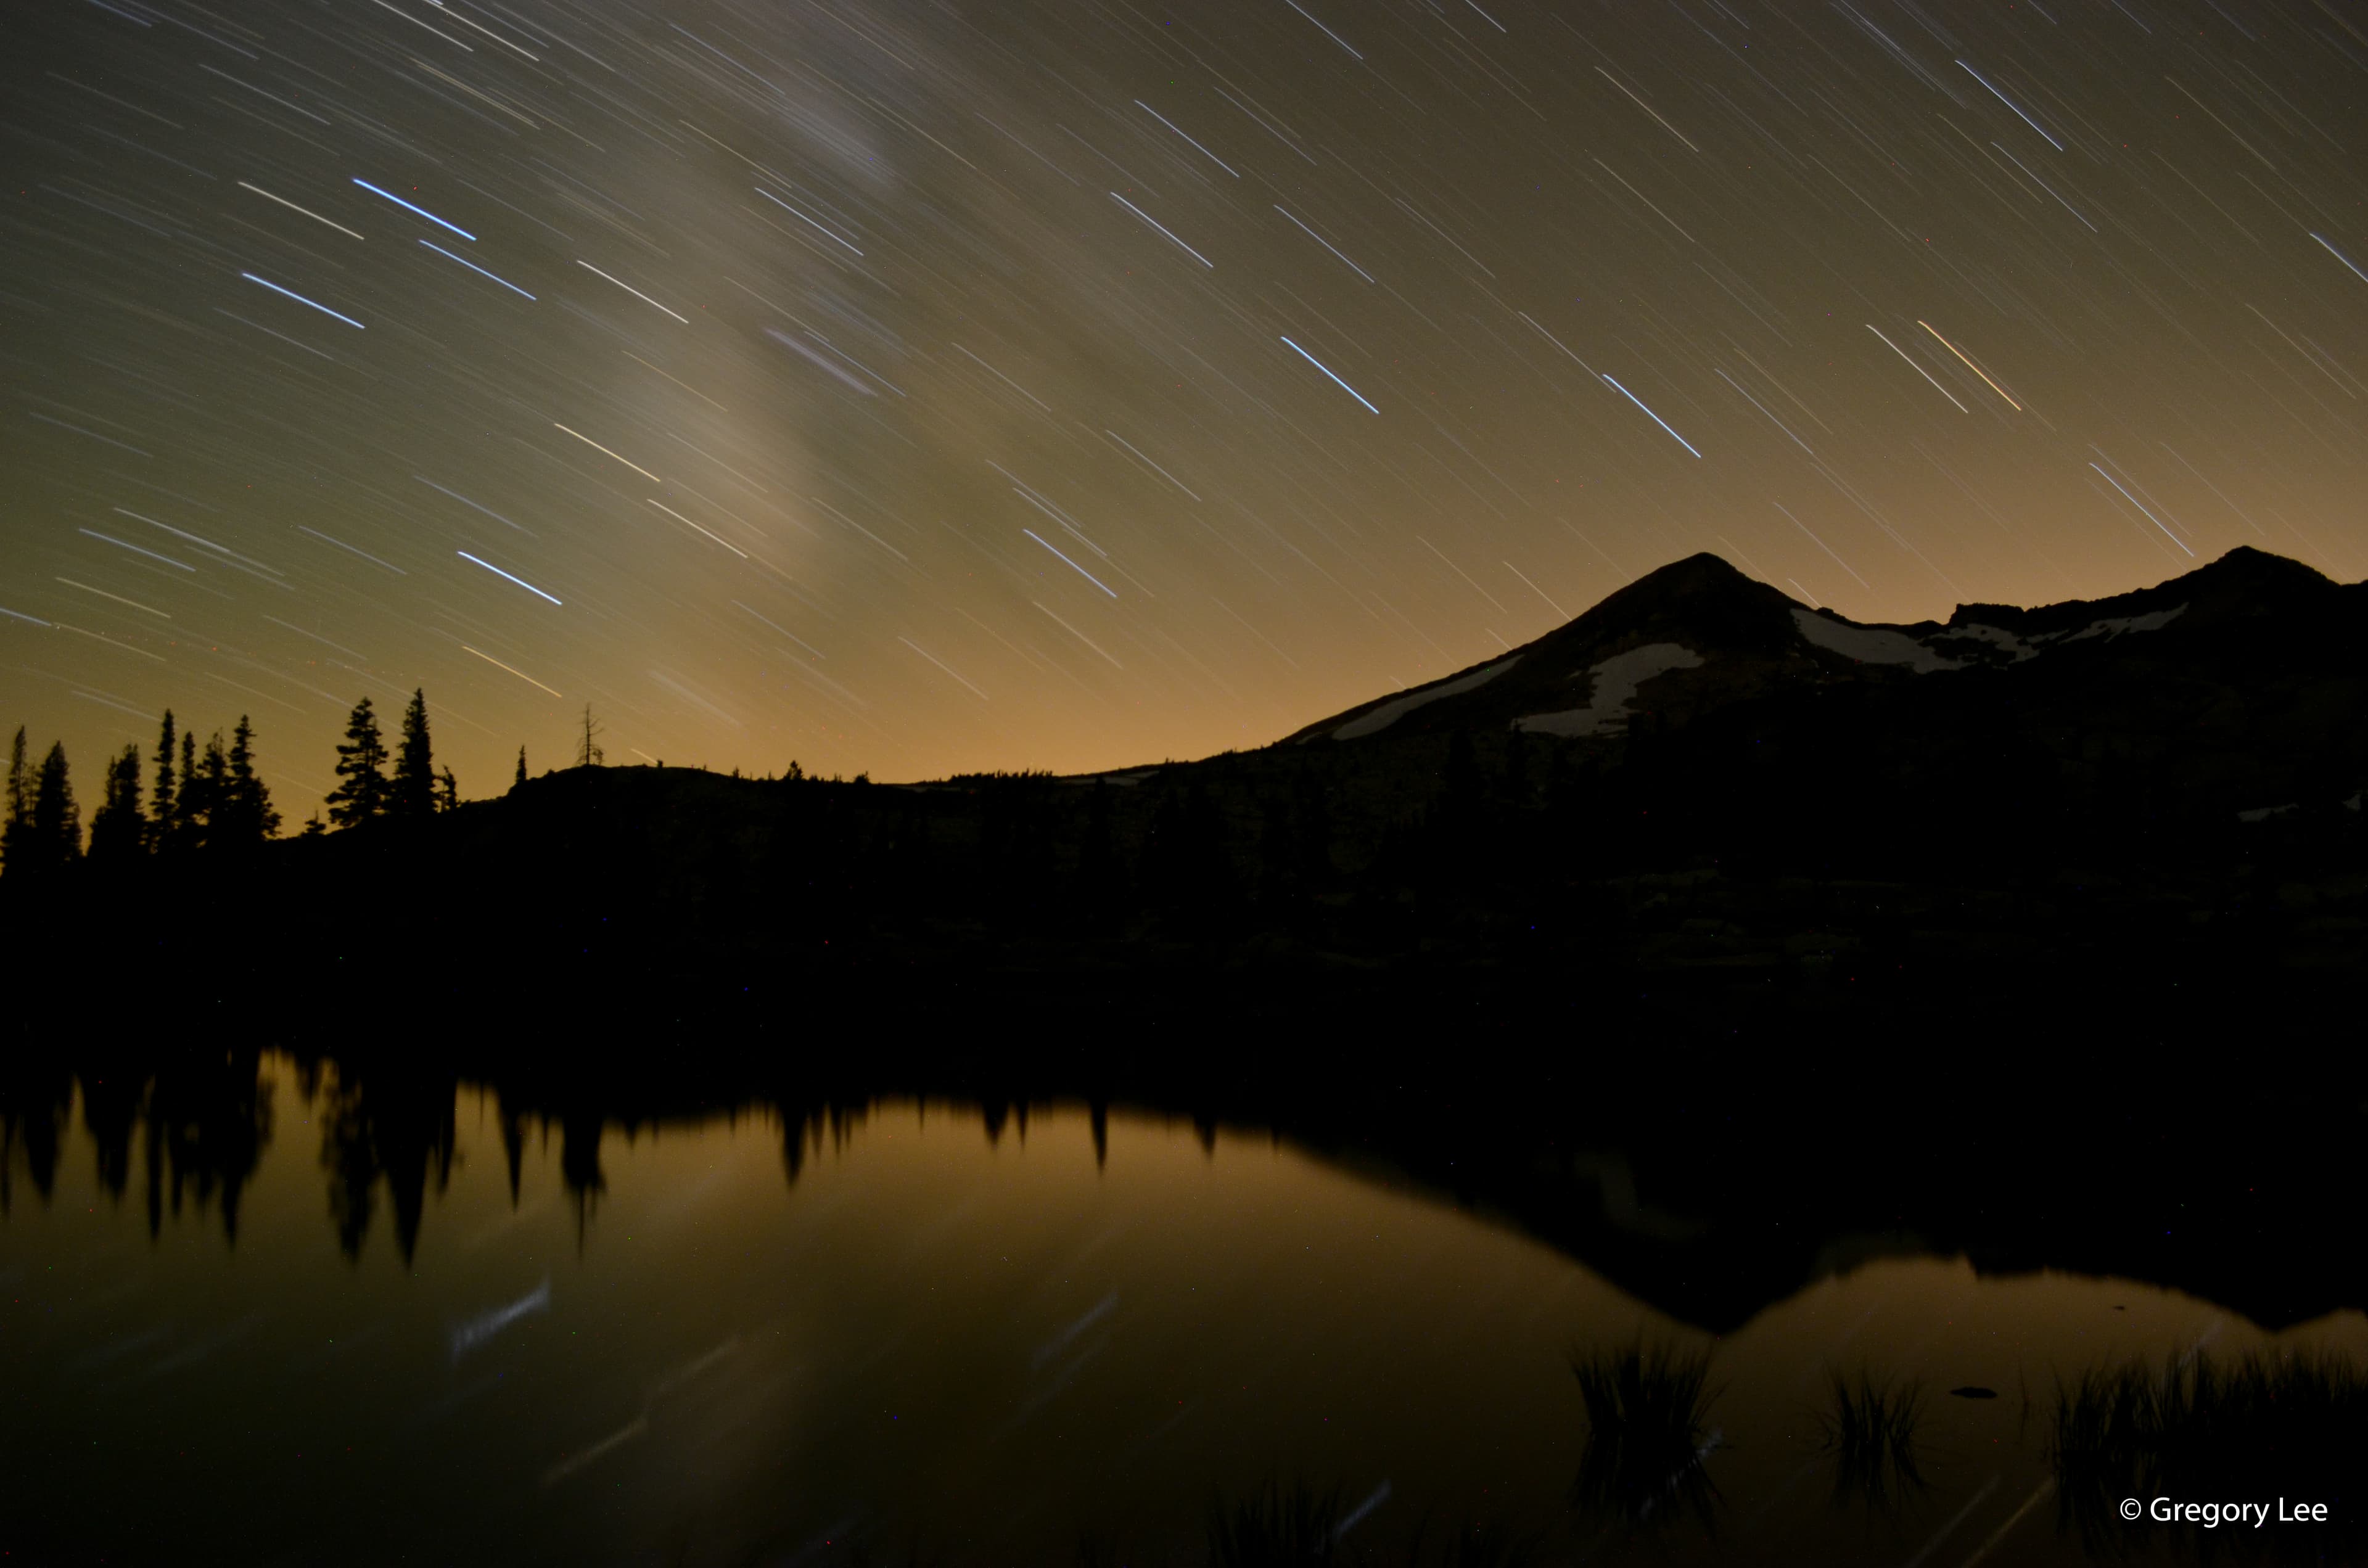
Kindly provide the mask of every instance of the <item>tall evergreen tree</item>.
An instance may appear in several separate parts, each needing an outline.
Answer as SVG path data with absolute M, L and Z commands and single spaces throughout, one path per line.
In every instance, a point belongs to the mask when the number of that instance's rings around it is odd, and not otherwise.
M 70 785 L 67 759 L 62 743 L 54 743 L 42 764 L 35 784 L 30 822 L 34 858 L 44 866 L 61 866 L 79 858 L 82 853 L 80 816 Z
M 129 744 L 112 760 L 108 770 L 103 802 L 92 820 L 89 852 L 93 861 L 113 863 L 136 858 L 146 846 L 145 822 L 141 808 L 141 759 L 136 745 Z
M 223 796 L 216 810 L 213 842 L 252 846 L 276 835 L 282 819 L 270 801 L 268 790 L 255 767 L 253 726 L 247 716 L 242 715 L 234 731 L 227 759 L 227 779 Z
M 193 730 L 184 730 L 179 734 L 180 750 L 178 774 L 170 834 L 171 846 L 177 849 L 187 849 L 201 844 L 205 835 L 206 813 Z
M 228 756 L 220 731 L 211 734 L 193 774 L 184 776 L 181 806 L 189 824 L 186 843 L 194 849 L 229 842 L 231 807 Z M 185 732 L 185 744 L 192 737 Z
M 346 740 L 338 744 L 336 770 L 341 781 L 327 798 L 332 824 L 341 829 L 377 820 L 383 812 L 388 784 L 384 772 L 388 756 L 370 697 L 363 698 L 350 714 Z
M 456 810 L 459 803 L 457 790 L 457 780 L 450 767 L 447 766 L 440 770 L 437 782 L 437 812 L 441 812 Z
M 175 785 L 176 720 L 169 708 L 163 715 L 151 804 L 148 833 L 151 850 L 165 848 L 171 838 L 175 814 L 176 795 Z
M 26 764 L 27 736 L 22 725 L 15 733 L 6 784 L 5 827 L 0 827 L 0 866 L 12 872 L 29 865 L 35 857 L 32 846 L 32 781 Z
M 521 745 L 518 751 L 516 774 L 513 788 L 521 788 L 528 782 L 525 745 Z
M 209 828 L 212 826 L 228 800 L 230 780 L 228 752 L 221 732 L 217 731 L 209 738 L 203 756 L 200 775 L 205 796 Z
M 389 818 L 412 822 L 424 821 L 437 811 L 437 782 L 432 759 L 427 714 L 423 689 L 416 689 L 403 717 L 398 748 L 387 793 L 385 811 Z

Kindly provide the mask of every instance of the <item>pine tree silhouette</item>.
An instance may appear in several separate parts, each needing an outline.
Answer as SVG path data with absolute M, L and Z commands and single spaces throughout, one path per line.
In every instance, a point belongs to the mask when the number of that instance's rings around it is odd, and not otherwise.
M 447 765 L 438 774 L 437 781 L 436 808 L 438 812 L 455 811 L 460 803 L 457 790 L 457 780 L 450 767 Z
M 141 759 L 136 745 L 128 745 L 108 766 L 103 803 L 92 820 L 89 852 L 92 862 L 113 864 L 138 858 L 146 848 L 145 824 L 141 807 Z
M 254 730 L 247 716 L 242 715 L 234 731 L 228 756 L 228 778 L 222 801 L 216 808 L 213 841 L 252 846 L 277 835 L 282 819 L 270 801 L 268 789 L 254 768 Z
M 193 789 L 185 787 L 184 799 L 195 825 L 190 842 L 197 848 L 230 842 L 231 787 L 228 755 L 219 730 L 209 738 Z
M 21 725 L 15 733 L 6 784 L 5 827 L 0 827 L 0 868 L 15 872 L 29 865 L 35 857 L 32 841 L 31 790 L 32 782 L 28 771 L 26 756 L 27 744 L 26 731 Z
M 521 788 L 528 782 L 528 777 L 525 747 L 522 744 L 518 751 L 513 788 Z
M 178 777 L 169 836 L 173 848 L 185 850 L 201 842 L 205 824 L 205 812 L 193 731 L 182 730 L 179 738 Z
M 388 785 L 385 812 L 393 820 L 419 823 L 433 815 L 438 808 L 436 777 L 432 760 L 427 714 L 423 689 L 416 689 L 403 717 L 400 739 L 392 778 Z
M 80 858 L 82 852 L 80 816 L 70 785 L 67 757 L 62 743 L 53 743 L 42 764 L 34 787 L 30 825 L 36 860 L 47 868 L 60 867 Z
M 370 697 L 364 697 L 350 713 L 346 740 L 337 745 L 338 759 L 336 768 L 341 781 L 326 799 L 333 825 L 342 829 L 375 821 L 384 812 L 388 783 L 383 771 L 388 756 Z
M 176 801 L 175 758 L 176 735 L 175 717 L 169 708 L 163 715 L 147 831 L 150 848 L 154 851 L 167 847 L 172 835 Z

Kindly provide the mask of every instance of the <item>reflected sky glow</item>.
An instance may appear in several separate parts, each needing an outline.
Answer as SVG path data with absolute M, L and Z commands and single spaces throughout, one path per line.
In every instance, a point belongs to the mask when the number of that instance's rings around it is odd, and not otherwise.
M 566 1180 L 561 1128 L 527 1129 L 515 1208 L 491 1097 L 461 1093 L 447 1182 L 382 1143 L 388 1172 L 418 1171 L 427 1191 L 412 1256 L 400 1255 L 389 1180 L 349 1261 L 324 1179 L 354 1157 L 321 1149 L 331 1091 L 307 1100 L 286 1064 L 268 1062 L 274 1129 L 227 1245 L 217 1210 L 188 1205 L 148 1240 L 137 1170 L 121 1202 L 102 1188 L 88 1135 L 74 1132 L 46 1204 L 17 1176 L 0 1240 L 18 1409 L 5 1465 L 38 1496 L 108 1502 L 85 1527 L 133 1557 L 185 1523 L 201 1546 L 263 1530 L 286 1549 L 366 1563 L 410 1551 L 506 1561 L 768 1561 L 824 1540 L 940 1551 L 948 1562 L 1069 1561 L 1081 1530 L 1193 1561 L 1208 1495 L 1297 1477 L 1341 1488 L 1346 1505 L 1390 1490 L 1357 1529 L 1395 1541 L 1423 1515 L 1496 1518 L 1618 1561 L 1769 1562 L 1873 1543 L 1896 1560 L 1971 1504 L 1968 1551 L 2046 1479 L 2041 1439 L 2055 1377 L 2134 1354 L 2324 1346 L 2368 1354 L 2368 1324 L 2352 1313 L 2271 1339 L 2219 1308 L 2149 1286 L 2050 1276 L 1979 1280 L 1963 1261 L 1876 1260 L 1812 1285 L 1721 1341 L 1660 1317 L 1563 1255 L 1441 1203 L 1374 1185 L 1261 1136 L 1220 1132 L 1208 1149 L 1187 1122 L 1114 1116 L 1101 1168 L 1085 1110 L 1040 1108 L 991 1140 L 977 1110 L 896 1102 L 804 1138 L 793 1182 L 772 1114 L 609 1131 L 588 1199 Z M 1566 1505 L 1587 1430 L 1568 1357 L 1642 1342 L 1711 1352 L 1719 1533 L 1675 1528 L 1633 1542 Z M 1923 1380 L 1930 1492 L 1887 1518 L 1834 1508 L 1816 1421 L 1828 1369 Z M 2044 1513 L 2019 1528 L 2016 1562 L 2082 1562 Z M 1964 1384 L 1997 1389 L 1993 1402 L 1947 1398 Z M 569 1167 L 588 1171 L 579 1127 Z

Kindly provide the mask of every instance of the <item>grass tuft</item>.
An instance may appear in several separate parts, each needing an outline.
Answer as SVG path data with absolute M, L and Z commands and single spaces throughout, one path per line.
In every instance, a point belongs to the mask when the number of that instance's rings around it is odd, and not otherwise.
M 1862 1370 L 1854 1383 L 1837 1369 L 1829 1376 L 1829 1407 L 1821 1416 L 1826 1449 L 1836 1461 L 1834 1503 L 1840 1507 L 1859 1501 L 1878 1511 L 1926 1489 L 1917 1457 L 1917 1434 L 1923 1414 L 1922 1386 L 1913 1380 L 1896 1384 L 1878 1381 Z
M 1338 1490 L 1318 1493 L 1303 1483 L 1285 1489 L 1270 1482 L 1251 1498 L 1229 1503 L 1221 1498 L 1212 1505 L 1207 1526 L 1212 1568 L 1329 1568 L 1335 1562 L 1335 1543 L 1340 1512 Z
M 2094 1550 L 2126 1550 L 2148 1524 L 2124 1522 L 2116 1512 L 2123 1499 L 2340 1501 L 2326 1524 L 2237 1530 L 2160 1525 L 2202 1559 L 2362 1561 L 2368 1543 L 2368 1511 L 2358 1506 L 2362 1474 L 2368 1474 L 2368 1375 L 2354 1362 L 2328 1354 L 2250 1355 L 2228 1360 L 2200 1352 L 2157 1366 L 2144 1359 L 2090 1370 L 2071 1385 L 2058 1383 L 2048 1458 L 2058 1489 L 2059 1524 Z
M 1665 1346 L 1649 1350 L 1640 1346 L 1572 1358 L 1590 1429 L 1571 1498 L 1580 1510 L 1642 1526 L 1690 1513 L 1707 1528 L 1720 1498 L 1702 1462 L 1718 1439 L 1706 1425 L 1707 1411 L 1716 1393 L 1707 1388 L 1708 1356 L 1683 1355 Z

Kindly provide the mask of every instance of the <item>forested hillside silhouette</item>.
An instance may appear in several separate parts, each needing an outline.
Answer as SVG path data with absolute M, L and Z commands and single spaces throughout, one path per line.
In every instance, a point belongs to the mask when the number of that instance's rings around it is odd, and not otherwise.
M 607 766 L 587 709 L 572 766 L 531 776 L 523 752 L 506 794 L 472 801 L 432 759 L 425 694 L 416 691 L 391 748 L 366 698 L 338 747 L 338 786 L 294 842 L 277 840 L 247 722 L 201 749 L 166 716 L 147 802 L 136 752 L 116 757 L 84 861 L 63 751 L 11 766 L 0 924 L 43 984 L 34 1005 L 70 1017 L 120 966 L 283 1040 L 578 1026 L 732 1042 L 856 1028 L 1189 1029 L 1235 1023 L 1365 1028 L 1376 1045 L 1411 1028 L 1532 1021 L 1599 1040 L 1913 1031 L 1923 1040 L 2264 1028 L 2296 1044 L 2368 965 L 2368 656 L 2353 631 L 2364 590 L 2242 550 L 2156 589 L 2037 610 L 1962 606 L 1949 624 L 1869 630 L 1818 617 L 1707 555 L 1666 567 L 1505 661 L 1249 752 L 1091 776 L 977 775 L 912 784 Z M 1710 649 L 1638 687 L 1601 722 L 1532 723 L 1524 709 L 1585 699 L 1606 649 Z M 124 925 L 127 907 L 180 913 Z

